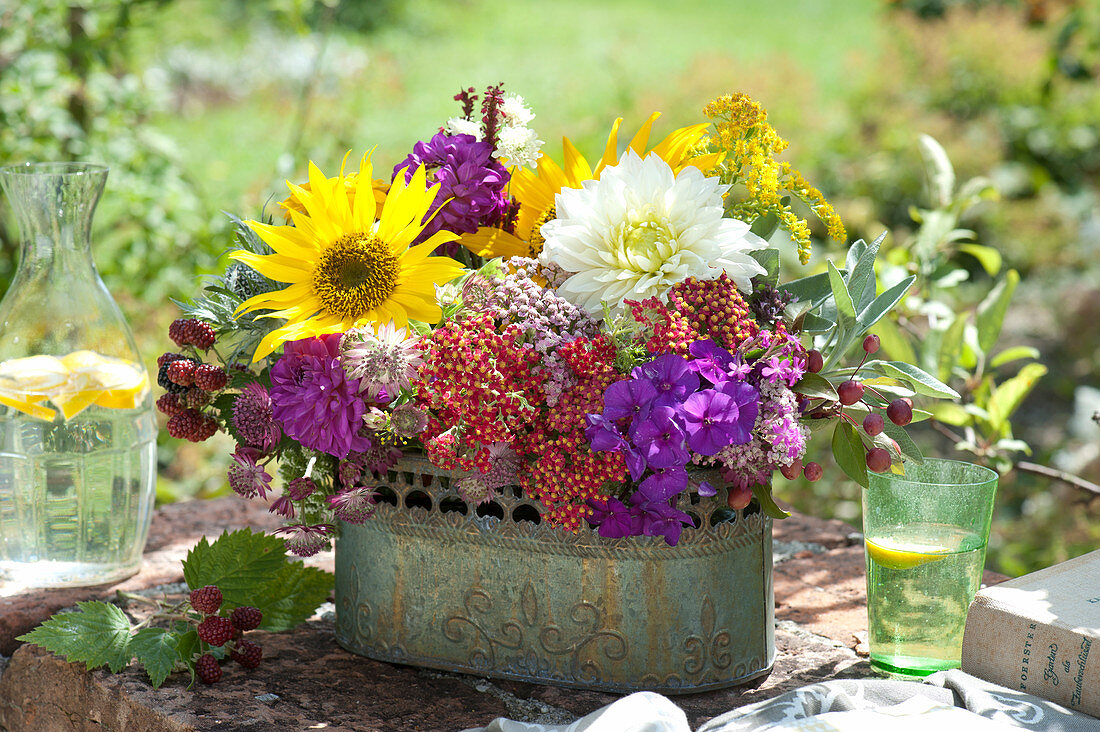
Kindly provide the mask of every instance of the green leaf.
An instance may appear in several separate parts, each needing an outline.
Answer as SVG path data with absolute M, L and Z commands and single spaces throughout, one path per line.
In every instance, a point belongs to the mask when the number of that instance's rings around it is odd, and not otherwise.
M 770 485 L 755 485 L 752 489 L 753 494 L 764 512 L 773 519 L 784 519 L 792 515 L 778 506 L 773 497 Z
M 71 662 L 83 662 L 89 670 L 106 665 L 116 673 L 128 665 L 133 657 L 130 647 L 131 631 L 130 621 L 116 605 L 98 601 L 77 602 L 78 611 L 61 613 L 53 616 L 31 631 L 16 639 L 35 644 L 65 658 Z
M 924 169 L 928 192 L 935 207 L 946 207 L 953 201 L 956 180 L 954 170 L 949 158 L 942 146 L 933 137 L 923 133 L 919 138 L 919 149 L 924 162 Z
M 806 372 L 803 376 L 792 388 L 793 391 L 807 397 L 828 399 L 835 402 L 838 398 L 836 391 L 832 384 L 824 377 L 817 373 Z
M 941 381 L 945 381 L 950 378 L 953 369 L 958 362 L 963 343 L 963 339 L 969 313 L 960 313 L 947 329 L 940 343 L 938 355 L 938 376 Z
M 759 217 L 754 221 L 750 227 L 750 231 L 765 240 L 769 239 L 775 232 L 779 225 L 779 220 L 776 214 L 772 213 L 767 214 Z
M 853 426 L 841 418 L 837 422 L 832 439 L 832 449 L 834 458 L 845 474 L 865 488 L 868 484 L 866 465 L 866 452 L 861 439 Z
M 911 363 L 916 362 L 917 356 L 907 337 L 893 319 L 885 318 L 878 321 L 875 331 L 880 338 L 881 348 L 880 353 L 895 360 Z
M 853 301 L 855 310 L 860 311 L 865 310 L 875 297 L 877 287 L 874 267 L 874 263 L 886 235 L 885 231 L 871 243 L 862 247 L 858 258 L 854 264 L 849 260 L 845 263 L 850 273 L 846 281 L 848 291 Z M 853 255 L 854 244 L 847 254 L 849 258 Z
M 857 320 L 863 330 L 869 329 L 901 301 L 915 280 L 915 274 L 900 281 L 879 295 L 859 313 Z
M 196 629 L 192 628 L 178 636 L 176 647 L 178 657 L 183 661 L 190 673 L 192 683 L 194 682 L 196 673 L 196 665 L 197 657 L 201 650 L 201 644 Z
M 145 667 L 154 688 L 159 688 L 170 673 L 176 661 L 181 660 L 178 650 L 179 637 L 160 628 L 145 628 L 138 631 L 131 639 L 131 649 L 137 660 Z
M 278 573 L 246 603 L 260 609 L 263 614 L 261 628 L 274 632 L 292 629 L 313 615 L 318 607 L 327 600 L 333 588 L 334 578 L 332 574 L 313 567 L 308 567 L 297 561 L 289 561 Z
M 833 263 L 829 260 L 828 265 L 828 276 L 831 290 L 838 312 L 843 316 L 854 319 L 856 315 L 853 302 L 842 275 Z
M 221 589 L 224 600 L 230 605 L 242 605 L 251 604 L 250 599 L 254 593 L 267 584 L 286 562 L 285 543 L 281 538 L 246 528 L 231 533 L 225 532 L 211 545 L 204 536 L 189 552 L 183 563 L 184 576 L 189 588 L 194 589 L 213 584 Z
M 943 423 L 955 426 L 965 426 L 973 421 L 972 417 L 963 406 L 953 402 L 937 402 L 929 407 L 934 418 Z
M 959 251 L 969 254 L 978 260 L 985 271 L 992 277 L 997 275 L 1002 265 L 1002 257 L 1000 253 L 997 249 L 987 246 L 969 243 L 958 246 Z
M 1040 353 L 1037 349 L 1027 346 L 1016 346 L 1005 349 L 992 358 L 990 362 L 990 367 L 994 369 L 1013 361 L 1026 358 L 1033 359 L 1039 359 Z
M 998 282 L 978 307 L 976 320 L 978 333 L 978 342 L 983 352 L 989 353 L 996 343 L 1000 335 L 1005 315 L 1012 297 L 1020 278 L 1017 271 L 1011 269 L 1006 272 L 1006 277 Z
M 754 259 L 764 267 L 766 273 L 763 277 L 763 281 L 767 284 L 774 286 L 778 285 L 780 270 L 780 260 L 778 250 L 768 247 L 768 248 L 756 250 L 748 252 Z
M 1038 363 L 1031 363 L 1024 366 L 1017 375 L 1000 384 L 991 394 L 987 406 L 990 417 L 990 421 L 995 430 L 1003 434 L 1012 415 L 1031 391 L 1041 377 L 1047 373 L 1047 367 Z
M 916 392 L 934 397 L 959 399 L 960 395 L 953 389 L 919 368 L 910 364 L 898 361 L 873 361 L 866 365 L 884 375 L 902 380 L 910 384 Z
M 816 306 L 821 304 L 831 293 L 829 277 L 826 272 L 790 281 L 779 286 L 780 291 L 790 293 L 795 301 L 807 303 L 811 303 Z
M 923 454 L 919 447 L 904 428 L 897 425 L 886 418 L 883 433 L 895 441 L 898 445 L 903 455 L 911 459 L 918 464 L 922 464 L 924 460 Z

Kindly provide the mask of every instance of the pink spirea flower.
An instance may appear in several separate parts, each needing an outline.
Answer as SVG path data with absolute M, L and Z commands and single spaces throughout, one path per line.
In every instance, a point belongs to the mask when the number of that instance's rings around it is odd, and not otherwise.
M 370 437 L 360 434 L 362 418 L 369 407 L 359 395 L 359 381 L 346 375 L 339 358 L 340 334 L 328 334 L 317 337 L 287 342 L 282 356 L 271 370 L 273 415 L 286 434 L 306 447 L 343 458 L 353 451 L 363 451 L 371 447 Z

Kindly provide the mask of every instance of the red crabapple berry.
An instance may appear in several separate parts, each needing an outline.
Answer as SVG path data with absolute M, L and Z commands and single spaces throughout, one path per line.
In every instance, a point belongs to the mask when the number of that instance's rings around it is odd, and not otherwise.
M 805 465 L 803 472 L 806 479 L 811 482 L 815 482 L 821 479 L 823 475 L 823 468 L 818 462 L 810 462 Z
M 210 654 L 203 654 L 196 663 L 196 672 L 200 679 L 206 684 L 212 684 L 218 681 L 222 678 L 222 671 L 216 658 Z
M 192 607 L 195 611 L 207 615 L 215 614 L 221 606 L 223 599 L 220 589 L 215 585 L 208 585 L 201 588 L 191 591 L 189 598 Z
M 885 448 L 878 447 L 870 449 L 866 456 L 866 464 L 868 469 L 879 474 L 889 469 L 892 461 L 889 453 Z
M 886 410 L 887 417 L 895 424 L 899 426 L 904 426 L 909 424 L 912 420 L 912 409 L 911 404 L 901 397 L 892 401 L 888 406 Z
M 781 467 L 780 471 L 783 476 L 789 480 L 794 480 L 802 473 L 803 467 L 803 463 L 801 459 L 797 459 L 789 465 Z
M 863 428 L 867 435 L 873 437 L 881 433 L 884 429 L 885 420 L 882 415 L 876 412 L 873 412 L 866 415 L 862 422 Z
M 821 371 L 824 365 L 823 356 L 820 351 L 815 349 L 807 352 L 806 358 L 807 360 L 807 370 L 812 373 L 817 373 Z
M 864 386 L 859 382 L 853 380 L 849 380 L 842 383 L 837 387 L 837 391 L 841 404 L 848 406 L 854 404 L 862 399 L 864 392 Z
M 752 499 L 753 495 L 751 489 L 747 487 L 742 486 L 733 489 L 728 493 L 727 503 L 730 508 L 736 510 L 742 510 L 748 506 Z
M 880 349 L 880 338 L 874 334 L 869 334 L 864 338 L 862 346 L 864 351 L 869 354 L 874 354 Z

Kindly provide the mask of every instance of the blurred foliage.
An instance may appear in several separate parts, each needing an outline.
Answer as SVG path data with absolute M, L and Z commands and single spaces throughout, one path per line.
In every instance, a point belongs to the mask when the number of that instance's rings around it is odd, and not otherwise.
M 0 105 L 0 161 L 11 163 L 30 161 L 84 160 L 106 164 L 110 169 L 108 189 L 95 220 L 94 257 L 110 290 L 129 289 L 152 303 L 189 288 L 196 268 L 208 264 L 214 252 L 213 230 L 196 186 L 183 173 L 176 144 L 147 123 L 158 108 L 158 95 L 136 71 L 130 55 L 128 41 L 134 26 L 148 22 L 169 0 L 90 1 L 73 3 L 44 0 L 1 0 L 0 11 Z M 6 289 L 17 259 L 17 230 L 13 218 L 0 209 L 0 239 L 5 253 L 0 265 L 0 289 Z M 181 260 L 193 267 L 180 267 Z

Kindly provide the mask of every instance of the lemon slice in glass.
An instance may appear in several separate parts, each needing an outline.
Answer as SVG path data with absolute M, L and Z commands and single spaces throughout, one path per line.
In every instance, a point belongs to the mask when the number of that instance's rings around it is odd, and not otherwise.
M 878 564 L 889 569 L 900 570 L 910 569 L 927 563 L 941 560 L 950 555 L 950 549 L 939 545 L 921 544 L 911 541 L 896 540 L 889 537 L 881 537 L 874 539 L 866 539 L 866 549 L 870 558 Z

